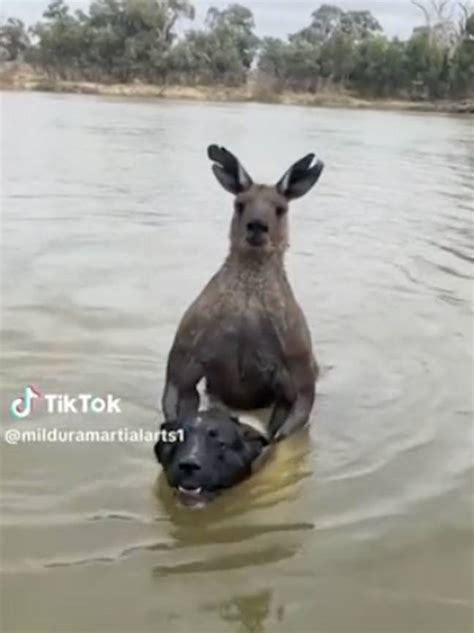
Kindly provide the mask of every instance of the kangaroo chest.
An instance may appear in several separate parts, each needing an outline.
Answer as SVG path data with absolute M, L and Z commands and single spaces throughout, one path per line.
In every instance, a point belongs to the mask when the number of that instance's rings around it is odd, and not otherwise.
M 207 338 L 210 345 L 206 346 L 204 363 L 209 390 L 217 394 L 230 404 L 238 406 L 263 406 L 272 400 L 277 372 L 282 363 L 282 348 L 274 324 L 261 305 L 250 302 L 237 310 L 230 305 L 225 306 Z
M 239 368 L 239 373 L 244 373 L 250 364 L 257 362 L 270 362 L 272 358 L 279 359 L 281 355 L 281 348 L 274 324 L 270 318 L 261 310 L 255 310 L 250 308 L 246 310 L 225 310 L 218 322 L 214 326 L 210 337 L 214 343 L 209 357 L 234 362 Z

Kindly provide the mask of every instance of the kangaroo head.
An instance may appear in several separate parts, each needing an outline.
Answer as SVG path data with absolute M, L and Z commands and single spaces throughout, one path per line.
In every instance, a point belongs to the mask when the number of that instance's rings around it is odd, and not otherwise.
M 290 201 L 306 194 L 318 180 L 325 164 L 316 159 L 313 153 L 307 155 L 292 165 L 274 186 L 255 184 L 237 158 L 225 148 L 210 144 L 208 148 L 208 156 L 213 162 L 212 169 L 219 183 L 229 192 L 234 195 L 234 212 L 230 231 L 231 251 L 235 252 L 269 254 L 277 252 L 283 253 L 288 243 L 288 206 Z

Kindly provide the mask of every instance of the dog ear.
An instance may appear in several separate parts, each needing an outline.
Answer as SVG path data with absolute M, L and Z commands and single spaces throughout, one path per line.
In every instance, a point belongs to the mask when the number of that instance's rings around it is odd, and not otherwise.
M 170 457 L 172 448 L 171 444 L 164 442 L 160 439 L 156 443 L 154 446 L 154 452 L 157 460 L 160 464 L 165 465 L 169 462 Z
M 174 442 L 166 442 L 160 437 L 154 446 L 154 452 L 158 462 L 163 465 L 166 465 L 169 461 L 171 457 L 175 444 Z M 176 428 L 176 422 L 164 422 L 160 427 L 160 431 L 168 431 L 172 430 Z
M 244 431 L 244 437 L 247 437 L 244 441 L 246 448 L 247 454 L 249 454 L 251 459 L 251 464 L 250 468 L 252 473 L 257 472 L 269 456 L 271 445 L 269 439 L 252 427 L 247 427 Z
M 209 159 L 213 161 L 212 170 L 218 181 L 226 190 L 235 195 L 249 189 L 253 182 L 247 172 L 236 157 L 225 148 L 213 144 L 208 147 L 207 152 Z
M 315 153 L 311 153 L 296 162 L 289 168 L 278 182 L 276 186 L 277 191 L 290 200 L 298 198 L 304 195 L 312 188 L 319 178 L 322 172 L 324 165 L 322 161 L 316 159 L 315 165 L 311 166 L 315 157 Z
M 237 415 L 233 414 L 229 414 L 229 419 L 239 426 L 240 431 L 244 442 L 256 442 L 262 445 L 268 445 L 269 441 L 267 437 L 260 431 L 251 425 L 246 423 L 242 422 Z
M 259 442 L 266 446 L 269 442 L 267 438 L 259 431 L 253 427 L 245 423 L 239 422 L 242 430 L 242 434 L 245 441 L 255 442 Z
M 269 445 L 268 439 L 261 433 L 252 427 L 246 424 L 240 423 L 242 435 L 242 440 L 244 445 L 244 449 L 248 459 L 251 461 L 253 470 L 253 463 L 261 454 L 265 447 Z

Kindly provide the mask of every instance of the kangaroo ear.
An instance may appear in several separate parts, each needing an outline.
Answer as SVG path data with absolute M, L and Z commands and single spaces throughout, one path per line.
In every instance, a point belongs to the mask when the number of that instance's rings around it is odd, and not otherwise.
M 223 147 L 219 147 L 214 144 L 208 147 L 207 152 L 209 159 L 213 161 L 212 170 L 217 179 L 224 189 L 235 195 L 248 189 L 254 183 L 237 158 L 233 154 Z
M 305 194 L 312 188 L 319 178 L 324 167 L 324 163 L 316 159 L 315 165 L 311 166 L 315 158 L 314 154 L 310 153 L 295 163 L 289 168 L 278 182 L 276 186 L 277 190 L 289 200 L 301 197 Z

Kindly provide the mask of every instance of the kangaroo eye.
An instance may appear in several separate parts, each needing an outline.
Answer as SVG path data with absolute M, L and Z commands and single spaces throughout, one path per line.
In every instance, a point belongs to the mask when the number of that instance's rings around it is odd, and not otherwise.
M 235 204 L 235 208 L 237 212 L 237 213 L 242 214 L 244 210 L 244 204 L 241 202 L 236 202 Z
M 280 217 L 285 214 L 287 210 L 286 207 L 282 206 L 277 206 L 276 209 L 276 214 L 279 218 Z

